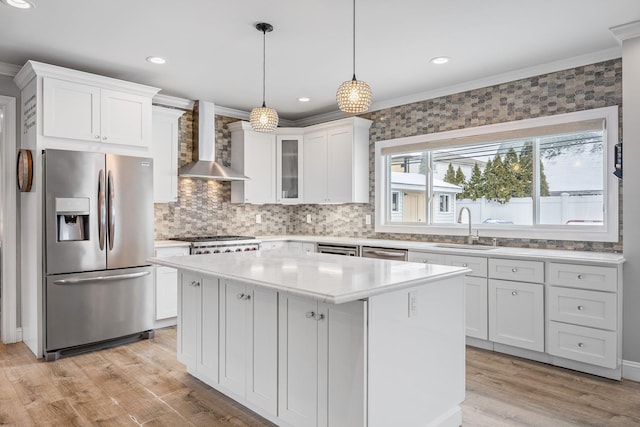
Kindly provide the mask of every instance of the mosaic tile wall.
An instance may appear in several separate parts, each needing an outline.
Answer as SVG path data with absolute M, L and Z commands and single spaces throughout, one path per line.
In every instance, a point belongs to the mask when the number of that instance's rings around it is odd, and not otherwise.
M 280 206 L 276 205 L 238 205 L 230 203 L 230 184 L 213 181 L 181 179 L 178 203 L 156 204 L 156 238 L 203 234 L 233 234 L 278 235 L 282 234 L 321 235 L 464 243 L 464 237 L 376 233 L 373 225 L 365 225 L 365 215 L 371 215 L 374 219 L 373 150 L 375 141 L 472 127 L 622 104 L 622 60 L 616 59 L 573 69 L 566 70 L 378 111 L 362 116 L 373 120 L 370 132 L 370 204 Z M 622 250 L 622 237 L 615 243 L 542 240 L 534 239 L 499 239 L 498 243 L 505 246 L 613 252 Z M 230 132 L 226 126 L 237 119 L 216 116 L 217 159 L 229 162 Z M 191 126 L 193 116 L 189 111 L 181 120 L 180 163 L 190 160 L 192 143 Z M 620 184 L 620 234 L 622 233 L 622 184 Z M 255 224 L 256 213 L 262 214 L 262 224 Z M 481 242 L 490 244 L 491 238 L 481 238 Z M 312 223 L 306 223 L 307 214 L 312 215 Z M 622 127 L 622 109 L 619 118 Z

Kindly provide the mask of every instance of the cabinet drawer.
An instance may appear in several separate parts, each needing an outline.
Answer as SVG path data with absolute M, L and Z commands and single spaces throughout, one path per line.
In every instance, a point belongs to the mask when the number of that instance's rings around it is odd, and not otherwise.
M 492 278 L 517 281 L 539 283 L 544 283 L 544 263 L 540 261 L 527 261 L 503 259 L 489 259 L 489 277 Z
M 165 257 L 180 256 L 189 255 L 189 247 L 159 247 L 155 249 L 155 257 Z
M 606 331 L 579 326 L 553 322 L 549 322 L 548 335 L 548 353 L 557 356 L 578 361 L 592 364 L 612 369 L 617 368 L 617 337 L 616 332 Z
M 549 319 L 557 321 L 571 323 L 579 325 L 604 329 L 608 329 L 614 331 L 617 329 L 617 298 L 616 294 L 575 289 L 555 287 L 551 286 L 549 289 Z
M 271 241 L 267 242 L 262 242 L 260 245 L 260 249 L 263 250 L 269 250 L 282 249 L 288 246 L 287 242 L 283 241 Z
M 446 255 L 446 264 L 453 266 L 464 267 L 468 268 L 473 271 L 467 274 L 471 276 L 486 277 L 487 275 L 487 258 L 481 257 L 468 256 L 450 255 Z
M 548 282 L 553 285 L 613 292 L 617 292 L 617 269 L 614 267 L 603 267 L 554 263 L 550 263 L 548 269 Z
M 439 264 L 446 265 L 445 259 L 445 255 L 441 254 L 424 252 L 420 252 L 408 251 L 408 262 L 415 262 L 429 264 Z

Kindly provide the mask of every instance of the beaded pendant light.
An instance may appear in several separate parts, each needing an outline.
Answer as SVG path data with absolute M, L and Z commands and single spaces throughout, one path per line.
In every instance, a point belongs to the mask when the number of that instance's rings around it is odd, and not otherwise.
M 265 85 L 266 63 L 266 32 L 270 32 L 273 30 L 273 26 L 267 23 L 258 23 L 255 28 L 263 33 L 263 102 L 261 107 L 257 107 L 252 110 L 250 114 L 250 124 L 253 130 L 259 132 L 272 132 L 277 128 L 279 119 L 278 114 L 275 109 L 266 107 L 265 98 Z
M 358 114 L 367 111 L 371 103 L 372 96 L 370 87 L 366 82 L 357 80 L 355 73 L 355 23 L 356 19 L 355 0 L 353 0 L 353 76 L 352 80 L 345 81 L 340 85 L 336 94 L 336 100 L 340 110 L 348 114 Z

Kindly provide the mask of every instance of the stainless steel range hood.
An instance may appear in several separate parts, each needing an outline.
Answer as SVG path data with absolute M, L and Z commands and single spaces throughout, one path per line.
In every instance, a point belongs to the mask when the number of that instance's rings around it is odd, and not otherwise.
M 193 162 L 186 164 L 178 170 L 181 177 L 193 177 L 228 181 L 235 180 L 247 180 L 249 178 L 215 161 L 215 104 L 205 101 L 197 101 L 197 114 L 194 125 L 194 145 Z

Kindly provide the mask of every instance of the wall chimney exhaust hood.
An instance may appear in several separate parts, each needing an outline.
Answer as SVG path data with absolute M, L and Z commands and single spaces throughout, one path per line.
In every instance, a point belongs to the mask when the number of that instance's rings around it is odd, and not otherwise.
M 248 180 L 249 178 L 215 161 L 215 104 L 205 101 L 197 101 L 196 106 L 197 114 L 195 118 L 194 129 L 194 151 L 192 155 L 194 161 L 183 166 L 179 170 L 180 177 L 191 177 L 220 180 L 228 181 L 237 180 Z

